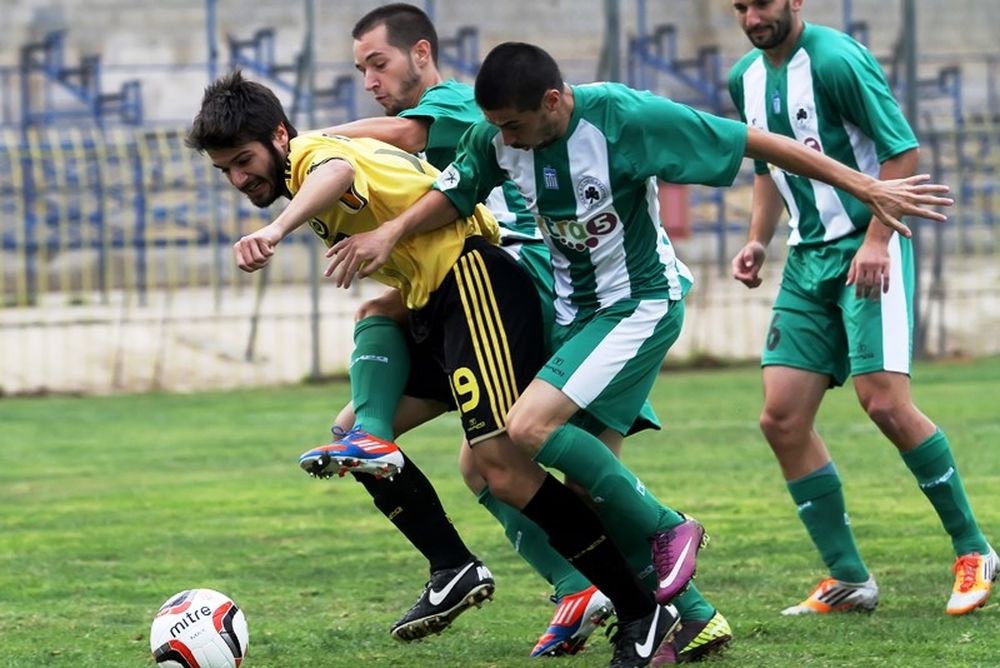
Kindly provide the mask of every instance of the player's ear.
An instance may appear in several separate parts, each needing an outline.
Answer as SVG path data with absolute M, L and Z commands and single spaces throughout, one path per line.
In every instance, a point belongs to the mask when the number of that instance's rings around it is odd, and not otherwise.
M 432 52 L 430 42 L 424 38 L 416 42 L 412 48 L 413 60 L 421 67 L 426 67 L 427 65 L 432 63 Z
M 278 125 L 273 134 L 272 139 L 276 145 L 283 148 L 287 148 L 287 145 L 289 137 L 287 128 L 283 122 Z
M 543 96 L 541 105 L 544 110 L 548 112 L 554 111 L 558 106 L 562 96 L 562 91 L 553 88 L 546 91 Z

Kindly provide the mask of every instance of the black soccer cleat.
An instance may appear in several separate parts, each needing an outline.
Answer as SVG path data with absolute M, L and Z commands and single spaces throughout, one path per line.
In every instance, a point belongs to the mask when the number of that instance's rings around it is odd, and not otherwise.
M 461 614 L 473 606 L 480 607 L 484 601 L 492 599 L 496 586 L 490 570 L 480 561 L 474 557 L 457 568 L 434 571 L 416 603 L 389 629 L 391 636 L 402 642 L 408 642 L 442 632 Z
M 680 624 L 679 614 L 674 606 L 670 605 L 663 606 L 657 605 L 654 611 L 642 618 L 626 622 L 617 622 L 612 624 L 606 633 L 614 647 L 612 659 L 608 668 L 644 668 L 649 665 L 660 645 L 671 640 Z

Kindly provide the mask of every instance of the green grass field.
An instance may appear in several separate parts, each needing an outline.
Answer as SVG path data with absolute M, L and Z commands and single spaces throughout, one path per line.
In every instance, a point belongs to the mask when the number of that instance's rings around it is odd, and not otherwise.
M 295 466 L 299 451 L 323 439 L 329 418 L 349 394 L 344 384 L 192 395 L 1 399 L 0 418 L 0 665 L 6 668 L 151 666 L 147 636 L 152 615 L 166 596 L 188 587 L 211 587 L 230 594 L 246 612 L 252 638 L 246 668 L 325 666 L 530 666 L 526 655 L 552 615 L 547 586 L 512 552 L 498 526 L 463 488 L 455 464 L 459 438 L 457 422 L 447 416 L 400 441 L 430 476 L 468 544 L 493 570 L 499 587 L 494 601 L 461 617 L 445 634 L 420 643 L 402 646 L 387 635 L 388 625 L 413 602 L 426 580 L 425 565 L 351 480 L 310 480 Z M 737 641 L 713 666 L 994 666 L 1000 664 L 1000 611 L 996 602 L 966 618 L 947 618 L 943 608 L 951 586 L 951 545 L 899 457 L 862 414 L 850 389 L 830 393 L 819 426 L 838 461 L 859 543 L 882 589 L 882 605 L 874 615 L 783 619 L 777 611 L 804 596 L 823 573 L 756 424 L 760 401 L 759 372 L 753 368 L 708 372 L 672 371 L 662 377 L 652 397 L 667 429 L 629 440 L 624 457 L 661 499 L 702 519 L 714 538 L 700 560 L 699 585 L 732 622 Z M 1000 541 L 1000 419 L 997 414 L 1000 360 L 919 366 L 914 390 L 918 404 L 947 430 L 980 522 L 987 534 Z M 563 666 L 605 666 L 611 647 L 599 636 L 577 657 L 544 661 Z

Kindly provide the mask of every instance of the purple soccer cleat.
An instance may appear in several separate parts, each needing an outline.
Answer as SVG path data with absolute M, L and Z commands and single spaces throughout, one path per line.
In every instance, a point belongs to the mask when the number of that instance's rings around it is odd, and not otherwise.
M 699 549 L 708 544 L 708 537 L 700 523 L 692 519 L 685 519 L 685 521 L 669 530 L 655 534 L 652 541 L 652 560 L 657 574 L 658 580 L 655 598 L 660 605 L 666 605 L 686 588 L 696 572 L 696 558 Z

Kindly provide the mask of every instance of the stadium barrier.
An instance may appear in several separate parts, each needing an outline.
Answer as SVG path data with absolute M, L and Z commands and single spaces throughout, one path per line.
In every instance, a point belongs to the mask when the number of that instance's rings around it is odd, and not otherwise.
M 0 131 L 0 392 L 7 394 L 48 392 L 91 393 L 207 389 L 299 381 L 309 376 L 343 374 L 352 344 L 353 312 L 361 300 L 381 290 L 369 281 L 349 292 L 318 281 L 322 248 L 312 234 L 300 233 L 287 240 L 269 269 L 249 275 L 235 269 L 230 247 L 239 236 L 264 224 L 274 212 L 254 209 L 204 158 L 183 145 L 183 129 L 66 129 Z M 994 205 L 1000 148 L 1000 121 L 984 117 L 959 128 L 924 136 L 926 168 L 952 187 L 958 199 L 946 226 L 910 221 L 920 232 L 922 350 L 934 355 L 984 355 L 1000 353 L 996 330 L 1000 322 L 1000 287 Z M 749 174 L 744 174 L 738 187 L 723 191 L 695 188 L 683 194 L 689 208 L 691 236 L 675 239 L 679 255 L 693 268 L 698 282 L 690 296 L 684 333 L 671 354 L 673 358 L 753 359 L 759 355 L 782 264 L 782 244 L 773 243 L 763 287 L 750 292 L 729 277 L 728 259 L 742 245 L 750 209 Z

